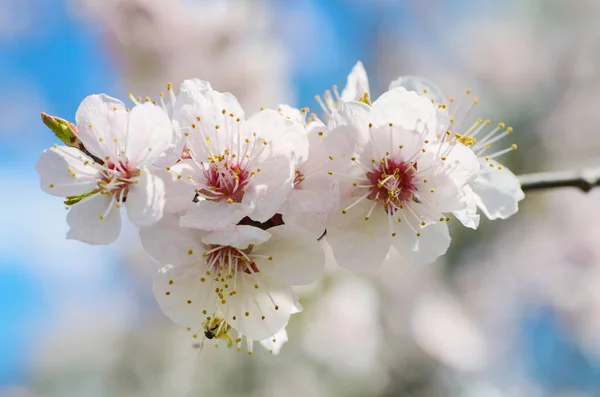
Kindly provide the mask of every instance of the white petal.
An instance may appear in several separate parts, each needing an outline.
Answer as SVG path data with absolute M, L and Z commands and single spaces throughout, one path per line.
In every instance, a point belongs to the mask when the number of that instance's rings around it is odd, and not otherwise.
M 149 102 L 137 105 L 129 112 L 129 122 L 127 132 L 125 152 L 130 162 L 132 167 L 138 168 L 141 165 L 151 165 L 171 146 L 173 138 L 173 127 L 169 118 L 163 109 Z
M 293 188 L 293 183 L 295 175 L 295 169 L 294 165 L 289 158 L 283 157 L 274 157 L 260 163 L 261 172 L 258 172 L 253 176 L 248 185 L 242 202 L 254 208 L 253 213 L 249 216 L 254 220 L 260 222 L 265 222 L 277 213 L 286 201 Z
M 180 92 L 178 98 L 177 97 L 178 103 L 182 96 L 188 96 L 190 97 L 197 93 L 202 93 L 213 90 L 211 84 L 207 81 L 195 78 L 193 79 L 188 79 L 183 81 L 180 86 Z
M 212 316 L 217 308 L 217 295 L 214 291 L 215 285 L 212 278 L 206 275 L 206 266 L 201 263 L 191 266 L 165 266 L 156 276 L 154 282 L 154 295 L 162 311 L 175 323 L 185 327 L 190 327 L 195 331 L 199 330 L 208 316 Z
M 434 262 L 440 256 L 446 253 L 450 243 L 450 238 L 446 222 L 439 222 L 427 224 L 425 227 L 418 227 L 419 237 L 404 221 L 397 224 L 395 228 L 397 233 L 396 237 L 392 238 L 392 243 L 399 253 L 408 263 L 419 264 L 426 264 Z
M 303 212 L 326 211 L 331 208 L 334 201 L 334 197 L 331 193 L 327 197 L 323 197 L 320 190 L 304 189 L 297 187 L 290 192 L 286 205 L 286 209 L 291 209 L 296 212 Z M 331 178 L 322 178 L 324 181 L 324 185 L 328 183 L 331 187 L 330 190 L 335 192 L 333 187 L 336 181 Z M 325 189 L 326 194 L 329 192 Z
M 90 192 L 96 188 L 99 177 L 99 173 L 97 169 L 92 166 L 93 160 L 89 157 L 81 152 L 77 149 L 65 146 L 58 146 L 45 150 L 41 155 L 36 166 L 36 170 L 40 177 L 40 181 L 42 190 L 53 195 L 63 197 L 81 195 Z
M 307 160 L 309 152 L 309 143 L 304 129 L 302 125 L 296 122 L 290 120 L 273 110 L 266 109 L 255 114 L 244 123 L 242 135 L 247 136 L 252 139 L 255 132 L 259 138 L 268 142 L 266 150 L 262 150 L 259 159 L 263 160 L 272 157 L 294 157 L 299 163 Z
M 165 205 L 164 212 L 181 215 L 189 209 L 193 202 L 195 195 L 195 190 L 197 187 L 197 182 L 203 178 L 201 167 L 193 160 L 184 160 L 174 165 L 154 171 L 152 172 L 161 178 L 165 185 Z
M 346 85 L 343 90 L 341 94 L 341 100 L 344 102 L 357 100 L 363 97 L 365 93 L 368 94 L 370 93 L 369 88 L 369 83 L 367 74 L 362 62 L 358 61 L 353 68 L 351 72 L 348 76 Z
M 126 203 L 127 214 L 132 223 L 139 227 L 150 226 L 162 218 L 165 202 L 165 186 L 163 181 L 157 176 L 153 174 L 146 168 L 142 168 L 140 176 L 135 179 L 136 183 L 129 185 Z
M 286 118 L 294 122 L 301 123 L 303 122 L 304 117 L 302 112 L 298 109 L 290 106 L 286 104 L 279 104 L 277 108 L 279 113 Z
M 338 127 L 343 126 L 352 126 L 358 129 L 364 136 L 358 137 L 353 137 L 352 140 L 356 138 L 362 138 L 361 140 L 363 144 L 369 139 L 368 134 L 366 134 L 369 123 L 371 107 L 361 102 L 350 102 L 346 103 L 343 103 L 340 110 L 330 115 L 328 126 L 331 131 Z
M 78 137 L 90 153 L 103 160 L 108 156 L 115 159 L 120 153 L 120 149 L 125 143 L 125 137 L 128 114 L 123 103 L 120 101 L 104 94 L 87 96 L 80 105 L 76 113 L 76 122 L 78 130 Z
M 480 216 L 477 212 L 477 206 L 473 191 L 467 184 L 463 188 L 463 200 L 466 204 L 466 208 L 453 212 L 454 216 L 466 227 L 473 229 L 477 229 L 479 225 L 480 220 Z
M 249 206 L 241 203 L 229 203 L 225 201 L 216 202 L 203 200 L 192 204 L 184 216 L 182 216 L 180 222 L 181 226 L 197 229 L 210 230 L 219 230 L 228 228 L 234 226 L 245 217 L 253 210 Z
M 287 332 L 285 328 L 284 328 L 271 337 L 260 341 L 260 343 L 266 350 L 275 355 L 279 354 L 280 351 L 284 344 L 288 341 L 288 337 Z
M 465 184 L 475 179 L 480 174 L 481 165 L 472 149 L 458 142 L 446 143 L 442 145 L 442 151 L 446 152 L 447 148 L 451 148 L 450 153 L 446 155 L 445 165 L 447 169 L 452 169 L 451 177 L 456 181 L 457 186 L 461 187 Z M 437 153 L 438 147 L 436 143 L 428 147 L 428 151 Z
M 432 168 L 421 173 L 416 177 L 414 185 L 418 191 L 419 198 L 437 211 L 443 213 L 461 210 L 466 207 L 466 203 L 462 200 L 463 196 L 462 189 L 458 187 L 453 178 L 446 173 L 438 169 Z M 418 163 L 419 167 L 422 164 Z
M 292 210 L 288 210 L 282 214 L 284 223 L 288 225 L 304 228 L 311 234 L 313 238 L 318 239 L 325 233 L 327 226 L 328 212 L 297 212 Z
M 408 129 L 415 129 L 420 132 L 424 130 L 426 125 L 429 131 L 437 131 L 437 124 L 436 109 L 429 99 L 412 91 L 408 91 L 404 88 L 395 88 L 383 94 L 372 104 L 372 108 L 370 116 L 370 121 L 375 127 L 392 123 L 393 125 Z
M 104 245 L 112 243 L 118 238 L 121 228 L 121 220 L 120 211 L 116 206 L 116 201 L 111 200 L 111 198 L 101 194 L 96 194 L 72 206 L 67 216 L 67 222 L 70 228 L 67 234 L 67 239 L 74 239 L 94 245 Z
M 227 319 L 238 332 L 253 340 L 263 340 L 275 334 L 286 326 L 292 313 L 295 309 L 296 296 L 290 287 L 273 277 L 265 274 L 251 275 L 244 272 L 237 272 L 237 293 L 231 297 L 228 297 L 229 313 Z M 227 313 L 227 307 L 221 306 L 222 313 Z M 256 284 L 260 288 L 255 288 Z M 234 315 L 236 319 L 232 320 Z
M 208 245 L 212 244 L 219 245 L 230 246 L 241 249 L 246 249 L 250 245 L 259 245 L 264 243 L 271 238 L 271 234 L 259 228 L 246 225 L 240 225 L 227 229 L 213 232 L 203 237 L 202 242 Z
M 401 76 L 390 83 L 389 90 L 400 87 L 403 87 L 409 91 L 414 91 L 420 95 L 424 95 L 434 101 L 434 104 L 449 104 L 441 90 L 437 86 L 427 79 L 418 76 L 410 75 L 405 76 Z
M 486 172 L 481 174 L 477 179 L 470 183 L 470 186 L 473 190 L 477 205 L 489 219 L 506 219 L 514 214 L 518 211 L 518 202 L 524 198 L 524 195 L 517 177 L 507 168 L 500 165 L 503 169 L 491 168 Z M 495 165 L 499 165 L 495 160 Z
M 302 229 L 286 225 L 269 228 L 268 232 L 273 236 L 268 241 L 254 248 L 250 255 L 255 261 L 260 272 L 269 274 L 290 285 L 305 285 L 314 282 L 322 275 L 325 262 L 325 255 L 318 242 L 311 234 Z M 254 255 L 263 255 L 259 257 Z
M 378 204 L 368 221 L 364 219 L 373 204 L 372 200 L 364 200 L 343 214 L 339 211 L 332 213 L 329 218 L 329 224 L 327 230 L 326 239 L 331 247 L 336 260 L 341 266 L 353 270 L 369 270 L 379 267 L 385 259 L 391 246 L 391 232 L 389 228 L 386 214 L 382 204 Z M 349 205 L 353 200 L 342 203 L 342 207 Z
M 157 223 L 149 227 L 141 228 L 139 233 L 142 244 L 147 253 L 157 261 L 163 264 L 172 264 L 176 266 L 191 266 L 203 260 L 202 255 L 206 249 L 201 240 L 208 232 L 184 228 L 179 225 L 179 217 L 172 215 L 166 215 Z

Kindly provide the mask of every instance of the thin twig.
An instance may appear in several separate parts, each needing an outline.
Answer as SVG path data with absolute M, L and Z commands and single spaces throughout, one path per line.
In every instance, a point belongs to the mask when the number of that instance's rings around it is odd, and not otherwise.
M 593 170 L 571 171 L 548 172 L 544 172 L 522 175 L 518 177 L 523 191 L 530 191 L 563 187 L 574 187 L 579 189 L 586 193 L 590 191 L 595 187 L 600 186 L 600 170 L 597 169 Z

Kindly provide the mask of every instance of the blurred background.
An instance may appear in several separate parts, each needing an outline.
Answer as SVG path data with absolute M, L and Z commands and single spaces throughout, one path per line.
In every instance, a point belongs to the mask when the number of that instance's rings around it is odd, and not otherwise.
M 0 357 L 0 397 L 163 396 L 454 396 L 475 397 L 600 396 L 600 189 L 587 194 L 568 189 L 531 193 L 521 204 L 519 213 L 507 221 L 483 222 L 477 233 L 456 226 L 450 252 L 440 262 L 424 267 L 407 266 L 394 254 L 378 272 L 356 275 L 329 264 L 325 279 L 300 291 L 305 312 L 293 317 L 288 328 L 290 339 L 278 357 L 257 348 L 254 356 L 208 346 L 199 357 L 188 336 L 159 312 L 152 295 L 152 278 L 158 267 L 143 253 L 134 228 L 128 227 L 117 245 L 106 248 L 66 240 L 65 212 L 60 199 L 42 193 L 34 167 L 40 152 L 56 141 L 38 118 L 41 111 L 73 120 L 78 103 L 90 93 L 104 92 L 124 99 L 127 93 L 156 96 L 169 80 L 177 86 L 185 77 L 208 79 L 217 90 L 234 92 L 249 113 L 281 102 L 318 109 L 312 97 L 337 83 L 341 87 L 357 59 L 365 62 L 374 99 L 399 75 L 418 74 L 437 82 L 447 95 L 459 95 L 468 87 L 480 96 L 479 116 L 513 125 L 519 150 L 501 159 L 517 173 L 600 166 L 600 2 L 596 0 L 459 1 L 443 0 L 0 0 Z

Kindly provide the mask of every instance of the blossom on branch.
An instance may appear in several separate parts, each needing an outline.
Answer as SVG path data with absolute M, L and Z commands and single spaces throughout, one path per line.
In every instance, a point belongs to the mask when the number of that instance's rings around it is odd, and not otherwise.
M 165 193 L 163 181 L 154 174 L 150 167 L 171 146 L 172 130 L 169 119 L 162 109 L 150 103 L 135 106 L 131 111 L 127 110 L 122 102 L 102 94 L 89 96 L 81 104 L 76 115 L 77 137 L 85 147 L 85 152 L 73 147 L 55 145 L 40 156 L 36 169 L 40 176 L 42 190 L 55 196 L 66 197 L 65 203 L 70 209 L 67 219 L 70 229 L 66 237 L 93 244 L 110 244 L 119 237 L 121 225 L 120 208 L 125 205 L 129 219 L 139 227 L 153 224 L 162 217 Z

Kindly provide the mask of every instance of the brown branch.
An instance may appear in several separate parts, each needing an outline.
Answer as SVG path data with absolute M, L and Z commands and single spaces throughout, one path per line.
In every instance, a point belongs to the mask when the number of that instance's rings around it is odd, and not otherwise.
M 527 192 L 537 190 L 565 187 L 575 187 L 586 193 L 590 191 L 595 187 L 600 186 L 600 170 L 594 170 L 570 171 L 544 172 L 521 175 L 518 177 L 522 187 L 522 190 Z

